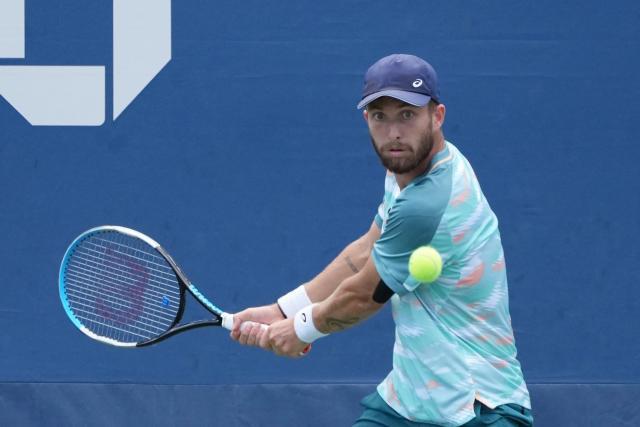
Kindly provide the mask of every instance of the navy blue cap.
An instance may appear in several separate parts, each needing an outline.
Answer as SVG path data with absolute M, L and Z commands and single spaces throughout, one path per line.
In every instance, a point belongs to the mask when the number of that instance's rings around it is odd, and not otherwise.
M 417 56 L 404 54 L 392 54 L 377 61 L 366 71 L 362 98 L 357 106 L 359 110 L 380 97 L 388 96 L 418 107 L 423 107 L 432 99 L 439 103 L 439 95 L 436 72 L 430 64 Z

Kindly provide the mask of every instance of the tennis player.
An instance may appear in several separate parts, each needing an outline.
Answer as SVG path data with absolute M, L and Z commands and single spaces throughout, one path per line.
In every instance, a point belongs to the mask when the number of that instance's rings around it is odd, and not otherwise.
M 373 393 L 362 400 L 364 411 L 354 426 L 530 426 L 533 422 L 529 395 L 518 360 L 508 306 L 508 292 L 505 260 L 496 217 L 484 196 L 469 162 L 453 144 L 445 140 L 442 130 L 446 109 L 440 98 L 436 73 L 430 64 L 413 55 L 394 54 L 380 59 L 366 71 L 363 94 L 357 108 L 363 109 L 373 146 L 387 172 L 383 198 L 371 227 L 364 235 L 350 244 L 315 278 L 278 299 L 275 304 L 247 309 L 237 314 L 232 336 L 242 344 L 259 346 L 284 356 L 298 357 L 307 345 L 332 333 L 352 327 L 373 315 L 390 299 L 396 329 L 392 370 Z M 413 250 L 428 243 L 437 249 L 443 257 L 443 272 L 436 282 L 422 285 L 408 274 L 408 260 Z M 268 323 L 270 327 L 264 332 L 258 327 L 240 330 L 240 323 L 246 320 Z

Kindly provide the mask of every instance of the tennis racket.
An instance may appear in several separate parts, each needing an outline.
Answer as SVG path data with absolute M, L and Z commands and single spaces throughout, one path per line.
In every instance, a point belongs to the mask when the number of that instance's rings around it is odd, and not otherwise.
M 59 274 L 59 291 L 62 304 L 73 324 L 89 337 L 103 343 L 121 347 L 141 347 L 155 344 L 184 331 L 206 326 L 219 326 L 231 330 L 233 326 L 233 315 L 222 311 L 212 303 L 191 283 L 166 250 L 151 238 L 134 230 L 118 226 L 102 226 L 88 230 L 75 239 L 64 254 Z M 180 324 L 185 308 L 187 292 L 212 314 L 212 318 Z

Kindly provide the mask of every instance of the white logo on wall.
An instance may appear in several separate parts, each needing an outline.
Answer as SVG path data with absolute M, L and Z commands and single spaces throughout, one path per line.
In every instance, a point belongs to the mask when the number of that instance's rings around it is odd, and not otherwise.
M 105 66 L 49 66 L 5 65 L 0 67 L 0 95 L 20 113 L 32 126 L 101 126 L 105 120 Z M 171 0 L 113 0 L 113 121 L 117 119 L 120 115 L 171 59 Z M 25 59 L 25 0 L 0 0 L 0 58 L 16 58 Z

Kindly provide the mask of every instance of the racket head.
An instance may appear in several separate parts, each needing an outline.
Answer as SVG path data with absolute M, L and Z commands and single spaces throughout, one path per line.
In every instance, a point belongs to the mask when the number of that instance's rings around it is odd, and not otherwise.
M 168 332 L 180 319 L 184 310 L 184 296 L 187 279 L 158 243 L 142 233 L 121 226 L 100 226 L 84 232 L 71 243 L 62 260 L 59 275 L 59 291 L 62 304 L 69 318 L 78 329 L 91 338 L 107 344 L 123 347 L 135 347 L 152 342 Z

